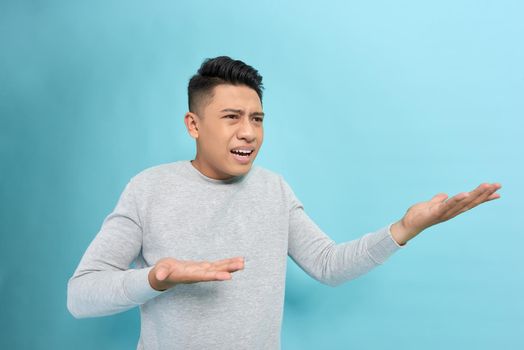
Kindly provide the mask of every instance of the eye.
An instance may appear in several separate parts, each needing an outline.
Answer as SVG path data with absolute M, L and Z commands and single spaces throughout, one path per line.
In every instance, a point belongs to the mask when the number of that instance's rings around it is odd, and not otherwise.
M 223 118 L 233 119 L 237 119 L 239 117 L 236 115 L 227 115 Z
M 258 123 L 262 123 L 263 122 L 263 118 L 261 117 L 254 117 L 253 120 Z

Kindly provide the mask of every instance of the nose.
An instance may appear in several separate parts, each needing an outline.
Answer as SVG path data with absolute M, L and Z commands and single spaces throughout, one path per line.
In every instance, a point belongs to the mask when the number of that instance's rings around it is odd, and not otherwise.
M 237 138 L 245 140 L 246 142 L 250 142 L 254 141 L 256 137 L 256 132 L 255 134 L 254 128 L 249 119 L 250 118 L 242 118 L 242 119 L 237 132 Z

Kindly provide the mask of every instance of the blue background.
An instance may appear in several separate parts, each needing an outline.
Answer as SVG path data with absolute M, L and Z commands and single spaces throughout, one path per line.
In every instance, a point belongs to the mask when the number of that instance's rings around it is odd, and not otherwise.
M 2 301 L 0 349 L 130 349 L 136 346 L 139 329 L 138 309 L 106 318 L 76 320 L 66 310 L 66 284 L 85 250 L 131 176 L 151 165 L 194 157 L 194 143 L 183 128 L 187 81 L 205 58 L 226 54 L 255 66 L 265 78 L 266 139 L 256 164 L 283 174 L 316 222 L 338 242 L 354 239 L 400 218 L 409 206 L 443 191 L 451 195 L 474 188 L 483 181 L 503 183 L 502 198 L 424 232 L 385 264 L 355 281 L 333 289 L 312 280 L 290 261 L 282 338 L 283 349 L 524 349 L 524 281 L 522 252 L 524 116 L 524 5 L 518 1 L 366 1 L 286 1 L 183 1 L 6 1 L 0 2 L 0 155 L 1 233 L 0 296 Z

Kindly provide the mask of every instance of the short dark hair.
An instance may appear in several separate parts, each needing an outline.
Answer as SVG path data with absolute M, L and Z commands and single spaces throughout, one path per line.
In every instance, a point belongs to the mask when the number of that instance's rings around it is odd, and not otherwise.
M 205 59 L 198 71 L 190 80 L 188 86 L 188 100 L 189 110 L 193 112 L 204 102 L 212 96 L 212 92 L 215 87 L 222 84 L 241 85 L 245 85 L 256 91 L 262 102 L 262 89 L 263 91 L 262 77 L 257 70 L 250 66 L 239 60 L 235 60 L 227 56 L 220 56 L 218 57 Z

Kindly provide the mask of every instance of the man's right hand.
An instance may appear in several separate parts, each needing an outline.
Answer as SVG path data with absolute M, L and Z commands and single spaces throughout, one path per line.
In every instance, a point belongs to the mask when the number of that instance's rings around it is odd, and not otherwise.
M 149 283 L 154 290 L 162 291 L 173 287 L 177 284 L 183 283 L 187 284 L 192 283 L 210 281 L 220 281 L 229 280 L 233 277 L 231 273 L 240 270 L 244 269 L 244 258 L 240 257 L 236 257 L 213 262 L 201 261 L 188 261 L 178 260 L 171 258 L 164 258 L 158 261 L 153 269 L 150 270 L 148 277 Z

